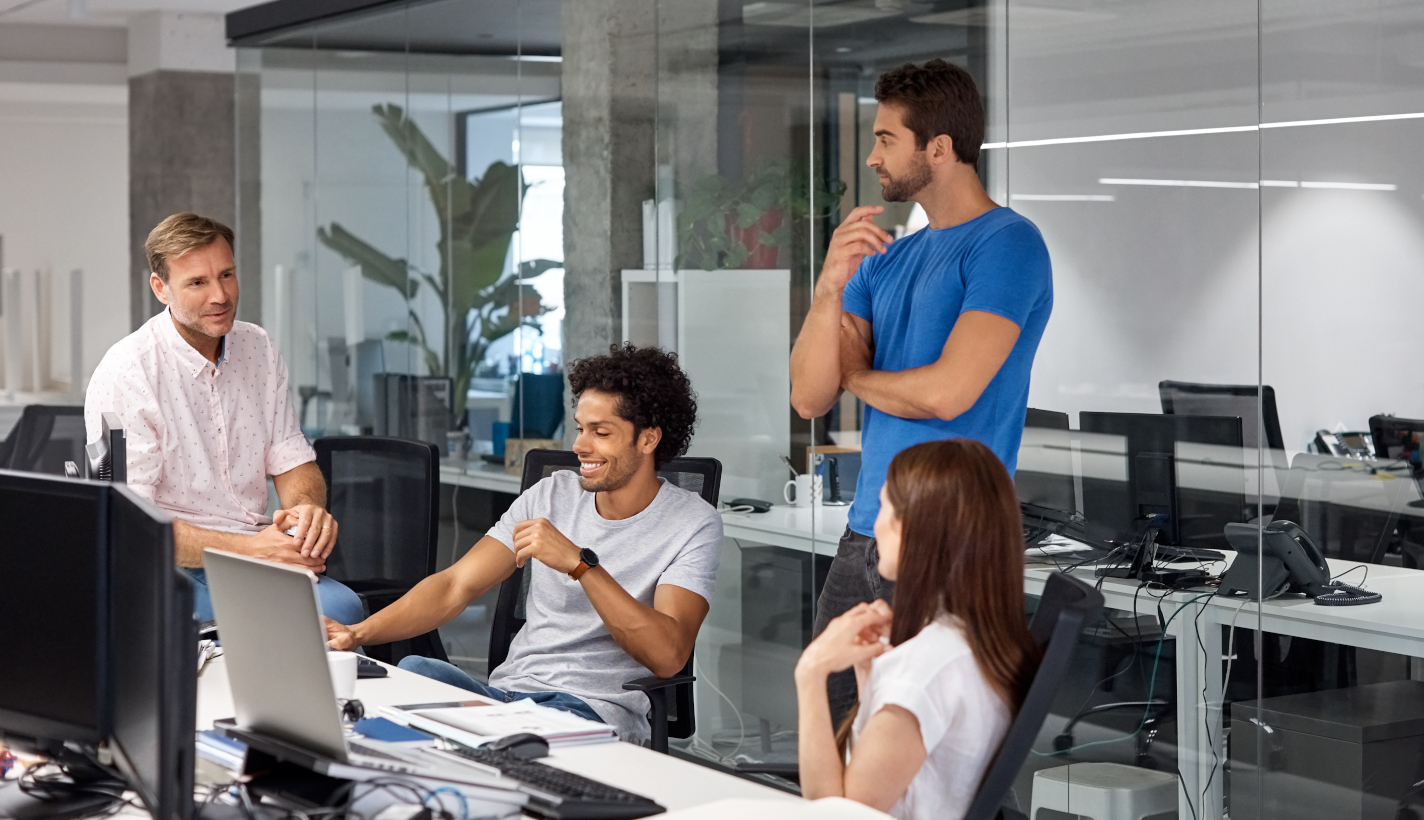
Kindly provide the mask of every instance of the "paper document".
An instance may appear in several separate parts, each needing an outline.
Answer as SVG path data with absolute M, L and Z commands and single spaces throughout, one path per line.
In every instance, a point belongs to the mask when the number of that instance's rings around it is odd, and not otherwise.
M 476 746 L 497 738 L 520 733 L 531 733 L 545 738 L 552 747 L 615 740 L 615 735 L 611 726 L 525 700 L 503 703 L 480 701 L 416 704 L 382 708 L 382 712 L 394 722 L 444 737 L 465 745 Z

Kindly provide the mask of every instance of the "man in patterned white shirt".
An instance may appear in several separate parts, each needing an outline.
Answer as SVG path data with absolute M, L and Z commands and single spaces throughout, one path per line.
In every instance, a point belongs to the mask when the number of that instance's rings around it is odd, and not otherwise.
M 201 621 L 214 618 L 201 557 L 204 549 L 213 548 L 324 572 L 339 526 L 325 508 L 327 488 L 291 406 L 286 366 L 274 344 L 260 326 L 235 320 L 239 294 L 231 228 L 195 214 L 181 212 L 164 220 L 151 232 L 145 244 L 154 294 L 168 308 L 110 348 L 94 373 L 86 396 L 85 415 L 88 440 L 100 438 L 100 414 L 111 410 L 121 417 L 126 437 L 128 486 L 175 517 L 175 558 L 195 579 L 196 615 Z M 365 616 L 356 593 L 332 579 L 320 577 L 318 587 L 325 615 L 341 623 L 357 623 Z M 267 518 L 267 477 L 272 476 L 281 508 Z

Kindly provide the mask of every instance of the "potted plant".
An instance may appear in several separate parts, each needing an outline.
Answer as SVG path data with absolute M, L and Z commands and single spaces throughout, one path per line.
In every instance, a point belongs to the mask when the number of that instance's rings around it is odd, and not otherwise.
M 438 332 L 443 340 L 443 355 L 431 345 L 432 338 L 418 312 L 409 309 L 410 330 L 391 332 L 386 339 L 410 342 L 422 348 L 429 373 L 451 375 L 454 387 L 453 408 L 456 420 L 463 426 L 466 397 L 473 372 L 491 343 L 524 326 L 540 331 L 536 318 L 547 311 L 534 289 L 520 286 L 520 281 L 563 266 L 561 262 L 538 260 L 523 262 L 514 276 L 502 276 L 513 233 L 518 226 L 522 185 L 519 168 L 497 161 L 489 166 L 482 177 L 472 181 L 462 177 L 399 106 L 386 104 L 372 108 L 379 124 L 411 166 L 422 174 L 441 227 L 438 270 L 431 272 L 402 259 L 390 257 L 334 222 L 318 231 L 319 241 L 359 268 L 366 279 L 398 291 L 405 300 L 413 299 L 422 285 L 434 291 L 443 312 Z
M 847 186 L 841 180 L 816 181 L 813 204 L 811 176 L 805 166 L 798 163 L 764 161 L 742 180 L 734 182 L 713 173 L 693 183 L 678 216 L 678 267 L 703 269 L 776 268 L 781 250 L 793 244 L 793 228 L 811 217 L 826 217 L 838 204 Z

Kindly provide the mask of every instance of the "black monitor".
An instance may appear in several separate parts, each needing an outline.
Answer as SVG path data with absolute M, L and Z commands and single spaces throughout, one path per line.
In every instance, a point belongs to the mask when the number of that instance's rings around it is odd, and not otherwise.
M 111 578 L 112 716 L 111 746 L 117 766 L 156 820 L 189 820 L 193 817 L 194 741 L 196 700 L 197 626 L 193 616 L 193 587 L 191 579 L 175 566 L 172 518 L 121 485 L 111 487 L 109 530 L 114 560 Z
M 28 739 L 42 750 L 71 742 L 96 745 L 108 734 L 107 617 L 108 581 L 107 485 L 40 474 L 0 471 L 0 610 L 0 737 Z
M 1103 539 L 1131 544 L 1149 529 L 1157 531 L 1157 544 L 1216 550 L 1231 549 L 1223 533 L 1225 524 L 1243 522 L 1250 518 L 1246 503 L 1246 472 L 1241 419 L 1233 417 L 1086 412 L 1080 413 L 1080 432 L 1117 437 L 1098 441 L 1083 437 L 1083 512 L 1091 532 Z
M 107 738 L 110 728 L 108 484 L 38 474 L 0 471 L 0 618 L 0 738 L 10 747 L 42 754 L 63 765 L 77 786 L 36 797 L 15 788 L 0 790 L 0 816 L 57 818 L 92 813 L 111 803 L 122 788 L 92 762 L 96 746 Z
M 1424 475 L 1424 462 L 1421 462 L 1421 432 L 1424 432 L 1424 420 L 1400 418 L 1386 415 L 1377 415 L 1369 418 L 1369 428 L 1375 451 L 1376 458 L 1408 462 L 1414 476 L 1418 478 Z
M 511 406 L 511 419 L 510 438 L 551 439 L 565 417 L 564 390 L 564 373 L 537 374 L 526 372 L 521 374 L 516 381 Z
M 126 483 L 126 440 L 120 417 L 115 412 L 102 412 L 101 417 L 101 434 L 98 440 L 87 445 L 86 452 L 90 467 L 90 475 L 101 480 L 121 484 Z

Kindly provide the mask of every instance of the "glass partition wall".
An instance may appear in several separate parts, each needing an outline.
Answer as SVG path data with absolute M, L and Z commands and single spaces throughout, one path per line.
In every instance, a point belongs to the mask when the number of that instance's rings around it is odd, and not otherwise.
M 1035 362 L 1016 483 L 1027 507 L 1025 588 L 1031 612 L 1049 572 L 1068 569 L 1104 592 L 1108 610 L 1090 629 L 1009 798 L 1021 813 L 1091 815 L 1107 795 L 1153 817 L 1391 817 L 1424 774 L 1418 599 L 1420 433 L 1424 387 L 1411 368 L 1424 186 L 1417 171 L 1424 97 L 1415 54 L 1424 14 L 1407 2 L 934 2 L 711 2 L 707 0 L 522 0 L 497 15 L 472 0 L 436 0 L 312 23 L 241 43 L 241 154 L 261 185 L 244 187 L 241 231 L 260 226 L 260 253 L 240 260 L 245 277 L 261 277 L 264 325 L 282 344 L 308 435 L 385 433 L 432 440 L 450 453 L 442 469 L 442 567 L 461 555 L 508 505 L 519 485 L 494 455 L 508 447 L 571 443 L 563 363 L 625 341 L 675 350 L 698 392 L 700 424 L 690 453 L 722 461 L 721 498 L 772 501 L 765 514 L 728 509 L 716 594 L 695 648 L 696 734 L 672 742 L 678 753 L 791 787 L 797 746 L 793 665 L 810 636 L 818 596 L 856 491 L 864 405 L 848 393 L 823 419 L 803 420 L 790 408 L 788 362 L 831 231 L 856 204 L 885 205 L 878 222 L 899 237 L 926 227 L 922 210 L 885 201 L 865 159 L 873 143 L 875 78 L 901 63 L 941 57 L 967 68 L 979 85 L 989 124 L 978 172 L 992 198 L 1036 223 L 1053 259 L 1055 306 Z M 441 631 L 453 661 L 485 676 L 491 595 Z M 1333 579 L 1383 595 L 1380 603 L 1323 607 L 1302 595 Z M 399 384 L 443 411 L 395 419 L 379 397 Z M 1319 548 L 1322 568 L 1283 571 L 1278 550 Z

